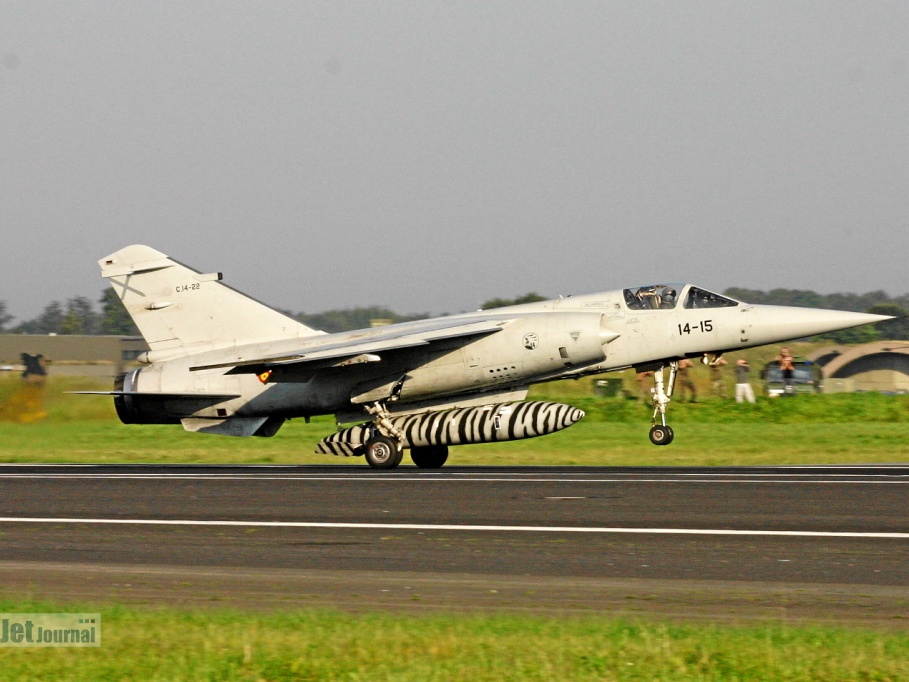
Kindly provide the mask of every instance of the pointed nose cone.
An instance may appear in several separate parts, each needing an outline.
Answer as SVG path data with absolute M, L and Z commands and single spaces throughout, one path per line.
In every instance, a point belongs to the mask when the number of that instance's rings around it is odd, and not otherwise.
M 753 343 L 771 343 L 803 338 L 892 319 L 891 316 L 831 310 L 793 307 L 755 305 L 747 312 L 750 328 L 749 340 Z

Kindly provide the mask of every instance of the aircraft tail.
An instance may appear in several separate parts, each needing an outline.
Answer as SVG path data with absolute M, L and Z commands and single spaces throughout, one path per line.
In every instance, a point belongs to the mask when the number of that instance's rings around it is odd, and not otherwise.
M 124 248 L 99 261 L 103 278 L 108 278 L 154 355 L 175 355 L 215 348 L 222 348 L 264 340 L 313 336 L 321 333 L 221 283 L 221 273 L 204 274 L 190 268 L 147 246 L 133 245 Z

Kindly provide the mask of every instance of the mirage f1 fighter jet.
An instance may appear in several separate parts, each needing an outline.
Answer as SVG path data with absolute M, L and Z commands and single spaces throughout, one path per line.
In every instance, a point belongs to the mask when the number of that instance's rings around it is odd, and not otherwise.
M 890 319 L 886 316 L 837 311 L 747 304 L 686 283 L 643 286 L 334 334 L 317 331 L 222 284 L 220 273 L 202 274 L 149 247 L 134 244 L 99 260 L 102 277 L 108 278 L 151 349 L 138 358 L 143 366 L 120 375 L 111 391 L 120 420 L 128 424 L 182 424 L 186 430 L 234 436 L 273 436 L 287 419 L 334 413 L 339 424 L 354 424 L 322 439 L 317 450 L 327 454 L 364 457 L 371 467 L 390 470 L 399 464 L 406 448 L 417 467 L 438 468 L 447 461 L 449 445 L 515 440 L 548 434 L 572 425 L 584 416 L 581 410 L 558 403 L 523 401 L 531 384 L 627 369 L 654 371 L 652 443 L 665 446 L 674 438 L 665 418 L 680 358 L 717 359 L 723 352 L 780 342 Z

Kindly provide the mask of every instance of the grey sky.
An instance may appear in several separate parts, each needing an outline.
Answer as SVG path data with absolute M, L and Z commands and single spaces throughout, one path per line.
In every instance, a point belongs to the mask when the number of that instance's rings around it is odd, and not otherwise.
M 831 292 L 909 291 L 905 276 L 909 222 L 909 2 L 552 2 L 44 2 L 0 0 L 0 297 L 20 320 L 36 316 L 49 301 L 102 293 L 96 260 L 130 243 L 146 243 L 196 268 L 223 271 L 228 283 L 278 307 L 304 312 L 380 303 L 400 312 L 458 312 L 494 296 L 584 293 L 659 280 L 694 281 L 708 287 L 801 288 Z

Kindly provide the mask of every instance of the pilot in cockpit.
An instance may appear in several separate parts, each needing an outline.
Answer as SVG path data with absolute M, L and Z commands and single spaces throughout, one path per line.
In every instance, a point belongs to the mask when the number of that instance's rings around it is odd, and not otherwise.
M 667 285 L 659 284 L 624 290 L 625 301 L 630 310 L 645 310 L 674 309 L 678 303 L 678 294 L 676 288 Z
M 655 286 L 641 287 L 637 293 L 637 297 L 640 302 L 640 309 L 658 309 L 660 306 L 660 296 L 657 292 Z

